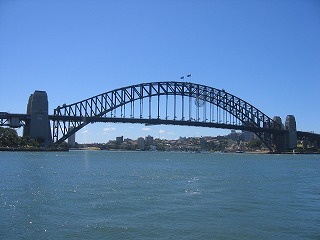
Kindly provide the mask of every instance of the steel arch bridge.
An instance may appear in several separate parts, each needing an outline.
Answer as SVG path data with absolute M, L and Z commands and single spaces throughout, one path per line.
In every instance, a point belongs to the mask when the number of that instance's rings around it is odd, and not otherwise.
M 58 106 L 54 111 L 54 115 L 49 117 L 53 122 L 53 141 L 58 144 L 62 142 L 88 124 L 95 122 L 107 122 L 140 123 L 154 125 L 162 124 L 171 125 L 193 126 L 245 130 L 254 132 L 272 152 L 274 149 L 272 135 L 283 135 L 285 131 L 282 129 L 282 125 L 276 122 L 254 106 L 243 100 L 225 91 L 208 86 L 187 82 L 171 82 L 155 82 L 145 83 L 124 87 L 109 91 L 73 104 Z

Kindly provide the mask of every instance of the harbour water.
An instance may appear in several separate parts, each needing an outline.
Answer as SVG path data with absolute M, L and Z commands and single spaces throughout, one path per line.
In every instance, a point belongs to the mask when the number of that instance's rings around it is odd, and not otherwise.
M 0 152 L 0 239 L 224 239 L 320 239 L 320 155 L 280 155 L 246 154 L 147 152 L 74 151 L 68 152 Z

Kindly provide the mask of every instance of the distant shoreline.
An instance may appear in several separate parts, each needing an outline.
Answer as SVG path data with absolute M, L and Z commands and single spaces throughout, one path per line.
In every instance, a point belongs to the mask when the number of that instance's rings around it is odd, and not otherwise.
M 93 147 L 85 148 L 75 148 L 67 149 L 47 148 L 29 148 L 9 147 L 0 147 L 0 152 L 66 152 L 74 150 L 87 151 L 118 151 L 122 152 L 128 150 L 118 150 L 114 149 L 110 150 L 102 150 L 98 148 L 91 148 Z M 293 154 L 291 155 L 298 154 L 320 154 L 320 152 L 297 152 L 299 151 L 291 152 L 287 152 L 277 153 L 262 151 L 245 151 L 240 153 L 236 152 L 226 151 L 227 152 L 222 152 L 220 153 L 229 154 L 240 154 L 238 155 L 245 154 Z M 194 152 L 197 153 L 216 153 L 219 151 L 215 152 L 203 152 L 199 151 L 201 152 Z M 173 152 L 185 152 L 183 151 L 170 151 Z M 135 152 L 142 152 L 140 151 L 132 151 Z M 153 152 L 151 151 L 144 151 L 147 152 Z M 165 151 L 158 151 L 161 152 L 167 152 Z M 190 153 L 194 153 L 191 150 Z
M 64 149 L 48 148 L 27 148 L 11 147 L 2 147 L 1 146 L 0 151 L 15 152 L 56 152 L 65 151 L 69 151 L 69 149 Z
M 197 153 L 201 154 L 206 153 L 214 153 L 231 154 L 235 154 L 239 155 L 244 154 L 284 154 L 288 155 L 293 154 L 291 155 L 298 154 L 320 154 L 320 152 L 297 152 L 299 151 L 291 152 L 284 152 L 278 153 L 274 152 L 262 151 L 245 151 L 241 152 L 231 151 L 186 151 L 169 151 L 157 150 L 157 152 L 172 152 L 191 153 Z M 71 148 L 68 150 L 73 151 L 101 151 L 120 152 L 153 152 L 155 151 L 144 150 L 146 151 L 136 150 L 131 150 L 111 149 L 101 149 L 94 147 L 89 147 L 87 148 Z

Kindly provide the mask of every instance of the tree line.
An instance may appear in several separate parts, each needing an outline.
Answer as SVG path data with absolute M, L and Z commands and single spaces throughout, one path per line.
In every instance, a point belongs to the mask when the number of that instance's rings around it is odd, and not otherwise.
M 37 141 L 33 139 L 30 139 L 23 137 L 18 136 L 17 132 L 15 129 L 9 128 L 0 127 L 0 147 L 36 147 L 36 148 L 40 147 L 40 143 Z

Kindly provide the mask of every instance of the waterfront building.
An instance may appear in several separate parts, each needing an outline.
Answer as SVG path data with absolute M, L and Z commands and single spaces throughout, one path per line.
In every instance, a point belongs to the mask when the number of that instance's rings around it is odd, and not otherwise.
M 138 147 L 140 150 L 144 150 L 145 148 L 145 139 L 141 137 L 139 137 L 137 141 L 138 143 Z
M 145 138 L 146 145 L 150 145 L 148 146 L 153 145 L 153 137 L 149 135 L 146 137 Z
M 116 137 L 116 143 L 120 143 L 119 144 L 123 142 L 123 136 L 119 136 L 121 137 Z

